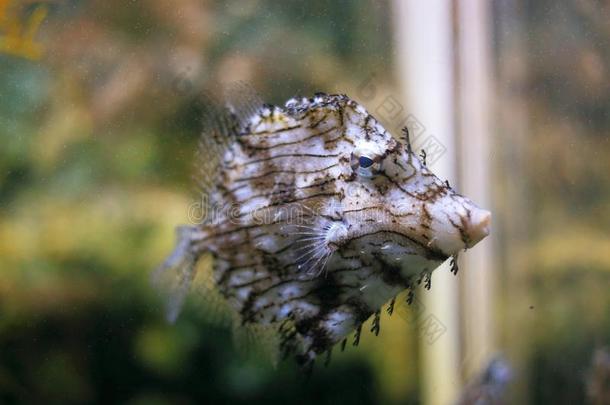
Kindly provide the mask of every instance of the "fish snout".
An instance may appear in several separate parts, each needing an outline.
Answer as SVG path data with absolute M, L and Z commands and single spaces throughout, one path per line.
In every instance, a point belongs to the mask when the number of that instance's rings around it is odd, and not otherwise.
M 472 211 L 470 216 L 465 220 L 466 227 L 465 231 L 467 240 L 466 247 L 471 248 L 488 235 L 489 235 L 491 226 L 491 212 L 483 209 L 477 209 Z

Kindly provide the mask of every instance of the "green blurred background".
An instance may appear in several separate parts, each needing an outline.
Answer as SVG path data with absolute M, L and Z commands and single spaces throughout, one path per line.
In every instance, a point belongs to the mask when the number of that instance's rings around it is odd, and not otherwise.
M 191 165 L 200 130 L 201 93 L 238 80 L 249 82 L 268 102 L 279 104 L 297 94 L 310 95 L 317 91 L 357 94 L 363 82 L 375 73 L 377 89 L 393 95 L 397 80 L 391 1 L 160 1 L 0 1 L 0 38 L 4 38 L 0 61 L 0 403 L 280 403 L 420 403 L 417 333 L 399 318 L 385 324 L 379 337 L 365 334 L 361 347 L 336 355 L 328 368 L 318 368 L 307 382 L 290 361 L 273 368 L 263 354 L 242 353 L 232 344 L 231 327 L 206 315 L 205 305 L 191 298 L 176 325 L 165 323 L 161 301 L 149 283 L 150 272 L 172 248 L 174 225 L 187 222 L 187 207 L 195 196 Z M 510 116 L 518 104 L 528 135 L 516 147 L 506 130 L 494 127 L 494 161 L 493 188 L 495 248 L 499 270 L 497 333 L 506 358 L 515 368 L 514 396 L 538 404 L 584 403 L 593 350 L 610 342 L 610 2 L 586 0 L 493 1 L 494 85 L 518 94 L 519 103 L 500 92 L 494 102 L 499 113 Z M 18 21 L 25 28 L 41 19 L 33 38 L 39 49 L 8 42 Z

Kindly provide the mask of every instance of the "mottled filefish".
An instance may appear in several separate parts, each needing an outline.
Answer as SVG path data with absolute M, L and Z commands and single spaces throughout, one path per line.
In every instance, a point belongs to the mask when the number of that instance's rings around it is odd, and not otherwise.
M 411 148 L 407 128 L 399 138 L 393 137 L 363 106 L 346 96 L 317 93 L 313 98 L 292 98 L 281 107 L 264 104 L 255 97 L 234 97 L 225 105 L 207 108 L 200 151 L 200 171 L 196 176 L 202 186 L 207 215 L 198 224 L 177 227 L 178 240 L 174 251 L 156 272 L 177 279 L 170 298 L 169 317 L 174 319 L 195 275 L 197 263 L 204 254 L 213 256 L 213 282 L 243 324 L 264 324 L 279 330 L 279 348 L 284 355 L 294 355 L 299 363 L 306 366 L 354 331 L 359 337 L 363 322 L 373 316 L 373 332 L 378 332 L 381 307 L 406 290 L 411 301 L 413 289 L 422 281 L 429 289 L 431 272 L 446 260 L 452 258 L 452 271 L 457 272 L 456 255 L 477 243 L 489 233 L 491 214 L 455 191 L 431 172 Z

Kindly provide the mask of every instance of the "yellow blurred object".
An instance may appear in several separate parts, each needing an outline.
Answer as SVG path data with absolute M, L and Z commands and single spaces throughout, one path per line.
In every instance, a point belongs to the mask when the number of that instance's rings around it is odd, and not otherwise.
M 37 32 L 48 13 L 48 8 L 45 4 L 37 5 L 29 18 L 26 22 L 20 21 L 14 8 L 11 7 L 12 0 L 0 0 L 0 32 L 4 32 L 0 39 L 0 52 L 22 57 L 33 60 L 41 59 L 43 51 L 42 46 L 33 40 Z

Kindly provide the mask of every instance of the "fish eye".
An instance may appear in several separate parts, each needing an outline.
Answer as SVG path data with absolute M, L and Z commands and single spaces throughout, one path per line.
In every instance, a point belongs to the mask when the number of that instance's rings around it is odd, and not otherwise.
M 352 170 L 358 175 L 365 178 L 371 178 L 380 171 L 381 167 L 381 160 L 378 155 L 370 151 L 366 151 L 362 152 L 358 151 L 354 151 L 352 154 L 351 163 Z
M 359 164 L 361 168 L 367 168 L 371 167 L 374 163 L 374 160 L 366 156 L 360 156 L 359 159 Z

